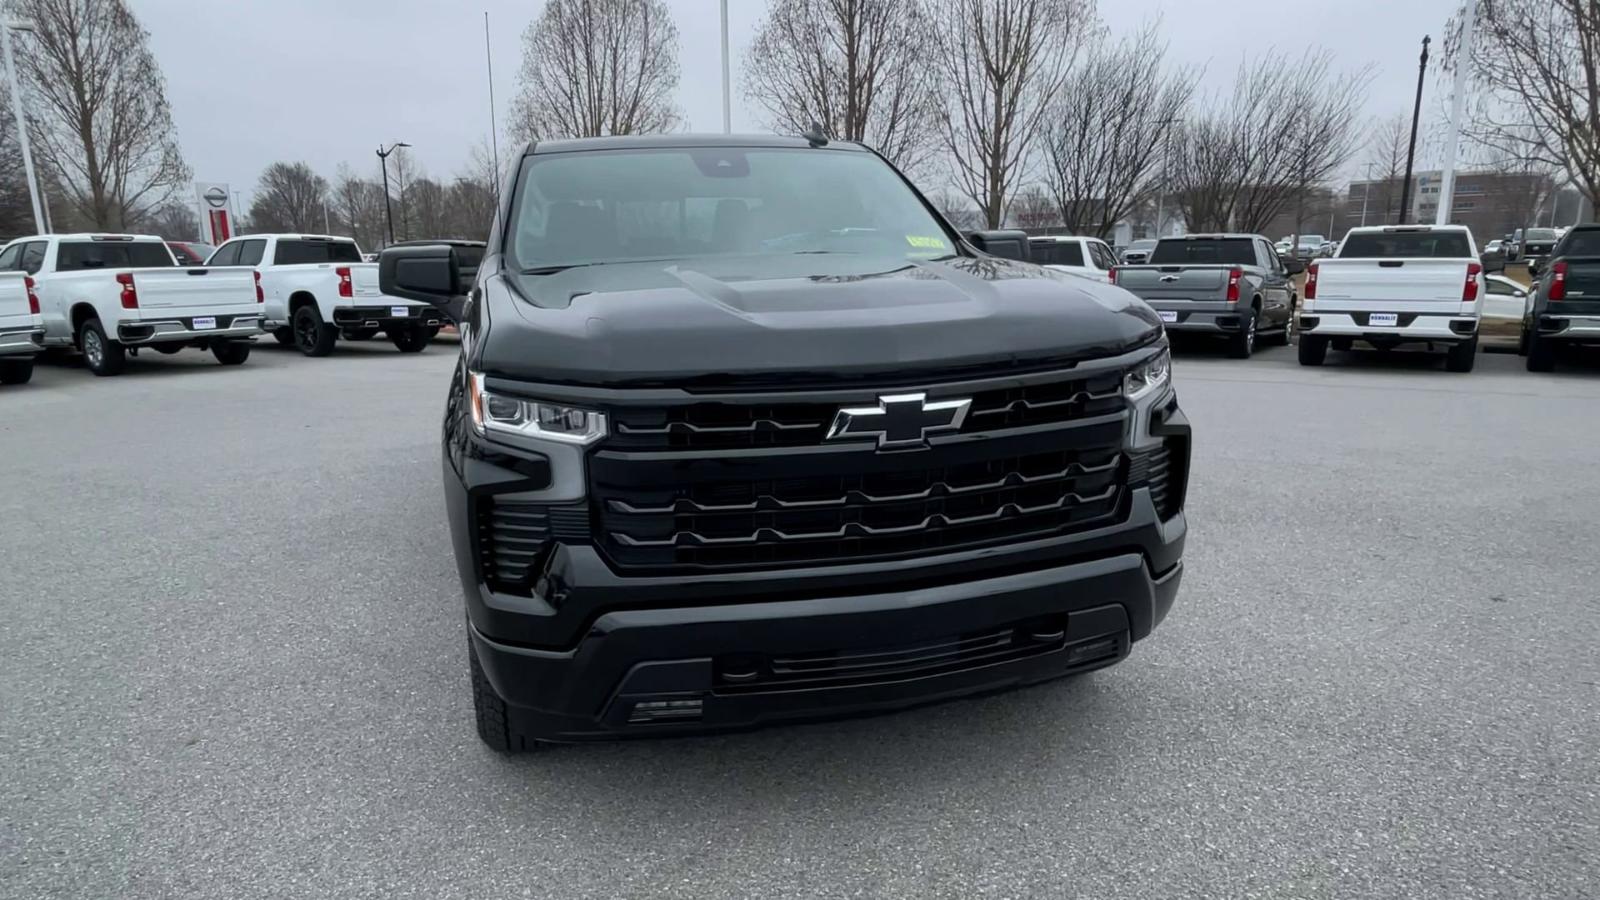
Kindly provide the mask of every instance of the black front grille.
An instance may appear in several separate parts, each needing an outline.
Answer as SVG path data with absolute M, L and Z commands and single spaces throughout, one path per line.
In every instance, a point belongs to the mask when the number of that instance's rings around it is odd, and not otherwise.
M 703 402 L 679 406 L 642 409 L 625 407 L 612 410 L 613 432 L 607 447 L 647 450 L 697 450 L 809 446 L 821 443 L 841 405 L 858 405 L 862 403 L 764 403 L 754 400 L 747 402 Z M 1116 412 L 1122 408 L 1121 374 L 1112 373 L 1086 377 L 1019 381 L 1016 385 L 963 394 L 959 390 L 929 391 L 930 401 L 966 396 L 973 400 L 962 431 L 967 433 L 1062 423 Z M 897 392 L 886 388 L 884 395 Z
M 1058 622 L 1042 621 L 1028 625 L 972 633 L 916 644 L 882 647 L 865 650 L 829 651 L 783 656 L 741 656 L 715 660 L 718 694 L 845 687 L 924 677 L 1025 658 L 1059 650 L 1065 645 L 1065 619 Z
M 1121 449 L 1121 419 L 1090 428 L 1076 439 L 1032 440 L 1026 453 L 1007 453 L 1003 442 L 975 442 L 960 455 L 936 450 L 901 455 L 859 451 L 834 455 L 811 474 L 788 474 L 807 467 L 753 463 L 751 476 L 741 475 L 744 465 L 682 466 L 655 478 L 623 459 L 597 459 L 591 470 L 596 516 L 604 552 L 623 568 L 730 567 L 847 562 L 940 552 L 1050 536 L 1102 524 L 1118 514 L 1126 475 Z
M 552 505 L 500 500 L 490 497 L 477 500 L 479 563 L 486 581 L 493 590 L 524 593 L 530 590 L 551 539 L 586 540 L 588 533 L 588 509 L 582 505 Z

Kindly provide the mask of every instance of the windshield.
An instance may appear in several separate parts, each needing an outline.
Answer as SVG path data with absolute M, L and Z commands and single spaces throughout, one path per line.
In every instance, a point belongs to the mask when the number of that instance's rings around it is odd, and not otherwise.
M 142 268 L 171 267 L 175 265 L 174 259 L 163 243 L 152 241 L 74 241 L 60 243 L 55 271 L 73 271 L 106 268 Z
M 1554 241 L 1557 237 L 1556 232 L 1552 229 L 1531 229 L 1526 234 L 1527 240 L 1534 241 Z
M 1339 258 L 1468 258 L 1472 256 L 1467 234 L 1461 230 L 1451 231 L 1380 232 L 1353 233 L 1348 236 L 1339 252 Z
M 1128 248 L 1129 251 L 1138 251 L 1147 252 L 1157 245 L 1157 241 L 1152 239 L 1141 239 L 1131 243 Z
M 757 253 L 858 253 L 923 258 L 948 256 L 955 251 L 951 237 L 897 173 L 876 156 L 855 151 L 710 147 L 557 153 L 526 158 L 513 217 L 512 265 L 524 271 L 550 267 Z
M 1214 264 L 1257 265 L 1257 260 L 1253 241 L 1248 238 L 1175 239 L 1160 241 L 1148 260 L 1151 265 L 1172 264 Z

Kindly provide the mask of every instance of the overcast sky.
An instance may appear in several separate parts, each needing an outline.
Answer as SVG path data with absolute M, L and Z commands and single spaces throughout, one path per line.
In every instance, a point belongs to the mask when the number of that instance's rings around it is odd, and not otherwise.
M 543 5 L 535 0 L 147 0 L 130 0 L 163 69 L 183 151 L 198 180 L 230 182 L 246 202 L 262 168 L 276 160 L 304 160 L 330 179 L 341 161 L 377 175 L 377 143 L 406 140 L 429 175 L 448 176 L 463 166 L 472 145 L 490 135 L 483 13 L 489 12 L 496 101 L 503 122 L 517 87 L 522 33 Z M 1101 18 L 1114 34 L 1126 32 L 1159 14 L 1175 60 L 1207 66 L 1206 87 L 1227 85 L 1245 52 L 1273 47 L 1298 55 L 1320 45 L 1333 51 L 1342 67 L 1376 66 L 1369 106 L 1373 116 L 1409 113 L 1422 35 L 1433 34 L 1436 47 L 1455 0 L 1101 0 Z M 667 0 L 679 28 L 681 74 L 678 102 L 694 132 L 721 129 L 718 0 Z M 766 7 L 766 0 L 730 0 L 734 130 L 762 130 L 761 112 L 743 99 L 739 61 Z M 1441 106 L 1430 97 L 1424 104 L 1425 118 Z

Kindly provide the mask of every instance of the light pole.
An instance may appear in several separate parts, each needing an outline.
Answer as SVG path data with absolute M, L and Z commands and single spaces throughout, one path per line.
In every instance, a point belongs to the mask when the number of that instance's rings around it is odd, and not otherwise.
M 728 0 L 721 0 L 720 8 L 721 20 L 721 63 L 723 130 L 725 134 L 731 133 L 730 81 L 729 70 L 729 37 L 728 14 Z
M 386 149 L 381 144 L 376 152 L 380 160 L 383 176 L 383 184 L 385 199 L 388 240 L 389 245 L 393 245 L 395 240 L 392 211 L 387 173 L 387 158 L 398 149 L 410 147 L 409 143 L 401 142 L 395 142 Z
M 1426 35 L 1423 39 L 1414 109 L 1409 142 L 1404 184 L 1403 185 L 1398 224 L 1405 224 L 1409 214 L 1410 193 L 1416 143 L 1426 68 L 1429 56 L 1428 48 L 1432 38 Z
M 11 44 L 11 31 L 35 32 L 34 26 L 30 22 L 0 22 L 0 54 L 3 58 L 4 69 L 19 138 L 19 146 L 23 158 L 37 234 L 48 233 L 43 207 L 41 192 L 34 169 L 25 119 L 22 109 L 20 84 L 15 73 Z

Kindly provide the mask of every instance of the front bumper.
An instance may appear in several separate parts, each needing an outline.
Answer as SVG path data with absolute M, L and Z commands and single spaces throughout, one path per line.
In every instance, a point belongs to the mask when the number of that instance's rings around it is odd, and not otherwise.
M 42 326 L 26 326 L 17 328 L 0 329 L 0 355 L 35 354 L 43 350 L 44 330 Z
M 1132 551 L 1042 570 L 912 590 L 712 606 L 620 610 L 602 615 L 575 649 L 543 650 L 496 642 L 471 626 L 472 646 L 490 682 L 511 707 L 519 729 L 540 739 L 575 740 L 751 728 L 763 724 L 875 712 L 1033 683 L 1116 663 L 1170 611 L 1181 579 L 1181 562 L 1154 576 L 1141 553 Z
M 185 316 L 166 319 L 150 318 L 134 322 L 122 322 L 117 325 L 117 341 L 130 346 L 178 341 L 245 340 L 261 334 L 262 317 L 257 313 L 244 315 L 217 315 L 203 318 L 213 318 L 216 328 L 195 328 L 195 317 Z
M 1469 340 L 1476 335 L 1479 321 L 1478 316 L 1455 313 L 1426 313 L 1410 312 L 1396 313 L 1396 325 L 1371 325 L 1372 312 L 1326 311 L 1314 307 L 1303 311 L 1299 317 L 1299 334 L 1320 337 L 1345 337 L 1389 345 L 1424 342 L 1451 344 Z

